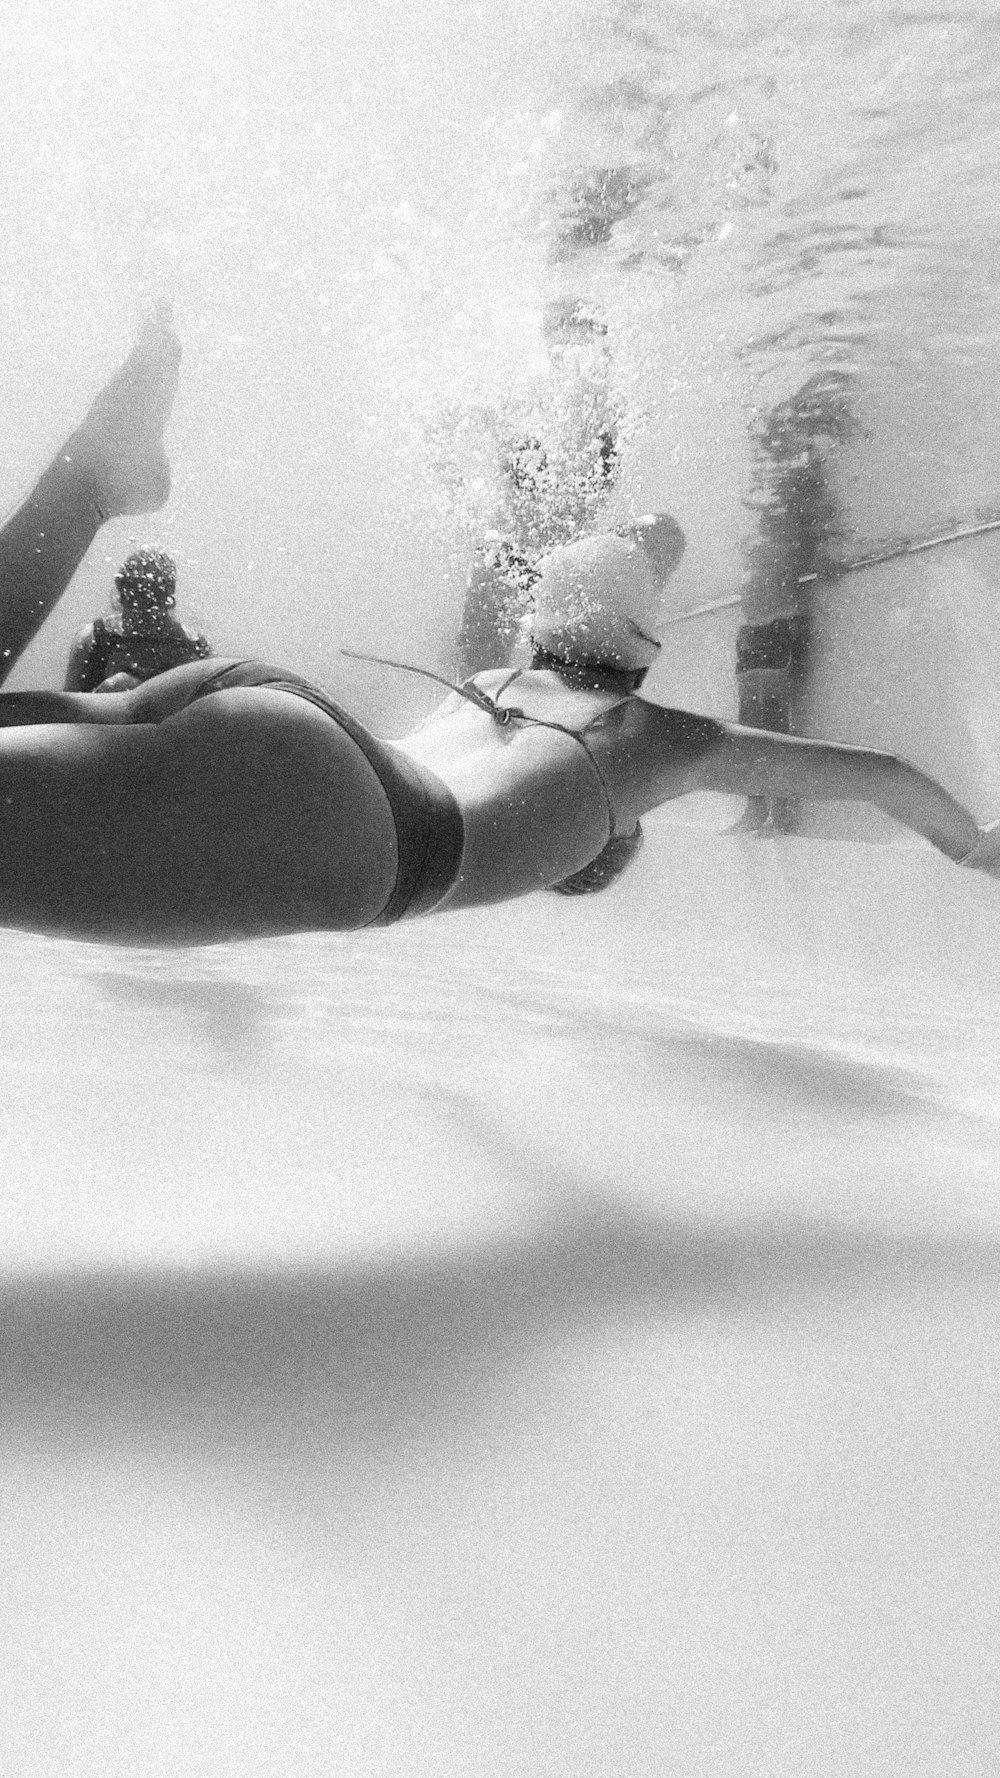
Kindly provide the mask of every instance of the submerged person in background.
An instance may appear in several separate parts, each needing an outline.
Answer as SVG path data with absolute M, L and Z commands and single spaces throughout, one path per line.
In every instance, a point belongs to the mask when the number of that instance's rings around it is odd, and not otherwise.
M 850 378 L 832 369 L 811 377 L 794 396 L 766 411 L 753 428 L 754 469 L 752 494 L 748 503 L 757 515 L 757 536 L 749 552 L 747 577 L 741 594 L 742 620 L 736 641 L 736 676 L 740 723 L 785 734 L 803 731 L 804 703 L 812 664 L 813 596 L 816 582 L 830 572 L 831 548 L 837 537 L 838 510 L 830 487 L 829 462 L 832 453 L 853 434 Z M 774 837 L 796 831 L 799 813 L 793 799 L 751 798 L 737 828 L 742 833 Z
M 592 529 L 602 505 L 615 486 L 619 467 L 622 414 L 611 384 L 607 328 L 588 305 L 575 298 L 549 303 L 544 313 L 542 333 L 548 359 L 548 375 L 531 401 L 502 414 L 483 416 L 492 433 L 496 461 L 492 475 L 497 491 L 485 539 L 478 543 L 467 586 L 457 645 L 460 678 L 510 659 L 528 609 L 540 559 L 545 552 Z
M 194 660 L 209 658 L 212 652 L 205 635 L 192 633 L 172 615 L 176 602 L 176 568 L 173 559 L 162 551 L 146 548 L 131 553 L 117 573 L 114 584 L 118 619 L 110 622 L 100 616 L 82 630 L 73 643 L 63 689 L 81 692 L 128 689 L 172 668 Z
M 568 547 L 537 590 L 531 667 L 488 671 L 455 689 L 420 729 L 396 742 L 380 741 L 323 692 L 295 674 L 247 661 L 191 662 L 112 698 L 61 692 L 0 694 L 0 924 L 90 939 L 143 944 L 203 943 L 391 924 L 405 917 L 504 901 L 565 880 L 662 802 L 696 791 L 865 801 L 912 828 L 957 862 L 1000 873 L 1000 827 L 982 832 L 971 814 L 926 774 L 886 753 L 762 732 L 649 703 L 635 690 L 657 653 L 657 520 L 624 535 L 589 538 Z M 16 659 L 106 516 L 161 504 L 170 485 L 161 440 L 176 381 L 178 346 L 164 317 L 157 317 L 18 513 L 0 532 L 0 648 Z

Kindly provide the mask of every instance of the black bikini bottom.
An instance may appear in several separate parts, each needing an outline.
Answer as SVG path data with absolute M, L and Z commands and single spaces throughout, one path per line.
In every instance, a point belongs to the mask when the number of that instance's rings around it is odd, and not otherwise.
M 461 811 L 451 792 L 438 778 L 389 743 L 377 738 L 320 690 L 298 676 L 252 661 L 226 665 L 200 682 L 191 701 L 232 688 L 265 688 L 283 691 L 307 701 L 328 715 L 352 740 L 375 771 L 386 795 L 396 832 L 398 859 L 397 878 L 388 902 L 369 925 L 385 926 L 429 911 L 442 900 L 457 880 L 463 856 L 464 830 Z

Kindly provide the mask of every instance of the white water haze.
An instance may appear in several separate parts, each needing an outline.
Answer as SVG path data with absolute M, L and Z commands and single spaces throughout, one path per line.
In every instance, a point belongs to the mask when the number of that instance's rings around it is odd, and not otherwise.
M 996 1768 L 1000 892 L 882 820 L 830 808 L 778 841 L 731 836 L 739 804 L 704 797 L 654 815 L 635 868 L 597 899 L 548 897 L 375 933 L 160 954 L 5 935 L 0 1034 L 3 1611 L 0 1765 L 20 1778 L 425 1778 L 941 1778 L 984 1778 Z M 555 402 L 541 331 L 546 303 L 580 297 L 605 319 L 622 470 L 600 523 L 669 509 L 689 540 L 671 589 L 674 616 L 737 595 L 757 541 L 761 421 L 817 378 L 842 398 L 851 423 L 824 445 L 833 556 L 841 561 L 998 515 L 998 20 L 986 4 L 794 0 L 302 1 L 57 0 L 0 25 L 1 466 L 11 506 L 77 419 L 152 301 L 170 297 L 185 354 L 169 435 L 175 489 L 163 513 L 109 526 L 10 683 L 58 685 L 72 634 L 107 603 L 113 569 L 136 542 L 176 554 L 180 611 L 221 653 L 258 656 L 312 675 L 384 733 L 399 733 L 434 702 L 424 681 L 341 658 L 344 645 L 449 672 L 483 489 L 448 487 L 441 452 L 461 416 Z M 904 751 L 986 819 L 1000 817 L 1000 543 L 989 535 L 820 584 L 805 720 L 813 731 Z M 672 626 L 650 695 L 732 717 L 736 607 Z

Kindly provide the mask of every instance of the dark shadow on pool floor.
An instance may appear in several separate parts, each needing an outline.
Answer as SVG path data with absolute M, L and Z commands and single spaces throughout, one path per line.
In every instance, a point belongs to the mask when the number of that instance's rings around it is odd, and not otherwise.
M 75 1451 L 123 1442 L 206 1452 L 251 1448 L 274 1456 L 308 1442 L 355 1453 L 449 1430 L 477 1416 L 532 1356 L 577 1337 L 704 1316 L 749 1323 L 831 1307 L 840 1312 L 880 1297 L 947 1290 L 982 1292 L 1000 1283 L 1000 1244 L 919 1238 L 881 1229 L 848 1230 L 811 1221 L 712 1227 L 657 1220 L 606 1202 L 593 1202 L 519 1236 L 478 1248 L 309 1270 L 83 1273 L 10 1281 L 0 1288 L 0 1406 L 7 1447 Z

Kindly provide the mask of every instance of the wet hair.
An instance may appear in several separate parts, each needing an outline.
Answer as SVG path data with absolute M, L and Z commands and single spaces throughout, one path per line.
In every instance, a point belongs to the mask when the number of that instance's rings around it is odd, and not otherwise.
M 539 644 L 531 638 L 531 667 L 555 671 L 572 689 L 618 691 L 626 695 L 636 692 L 640 688 L 648 673 L 648 666 L 635 669 L 617 667 L 598 661 L 569 661 Z
M 175 606 L 176 566 L 174 560 L 165 552 L 148 548 L 142 548 L 130 554 L 118 571 L 114 582 L 117 602 L 122 609 L 143 613 L 166 612 Z

